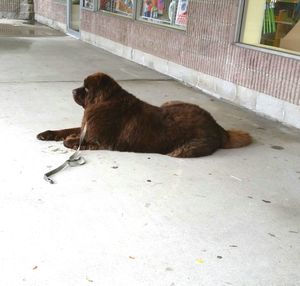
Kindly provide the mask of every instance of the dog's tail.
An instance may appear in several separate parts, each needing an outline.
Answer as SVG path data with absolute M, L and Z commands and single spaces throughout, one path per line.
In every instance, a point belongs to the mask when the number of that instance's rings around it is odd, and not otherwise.
M 246 146 L 252 143 L 252 139 L 250 135 L 248 133 L 238 130 L 227 130 L 227 136 L 224 136 L 223 138 L 222 147 L 220 147 L 226 149 L 235 148 L 239 148 L 245 146 Z

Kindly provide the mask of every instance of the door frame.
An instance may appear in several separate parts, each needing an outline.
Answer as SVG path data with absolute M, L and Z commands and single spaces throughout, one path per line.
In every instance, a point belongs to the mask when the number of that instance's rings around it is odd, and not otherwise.
M 78 39 L 80 38 L 80 31 L 81 17 L 81 13 L 82 1 L 84 0 L 80 0 L 79 7 L 79 31 L 76 31 L 72 29 L 70 24 L 71 18 L 72 4 L 72 0 L 67 0 L 67 34 Z

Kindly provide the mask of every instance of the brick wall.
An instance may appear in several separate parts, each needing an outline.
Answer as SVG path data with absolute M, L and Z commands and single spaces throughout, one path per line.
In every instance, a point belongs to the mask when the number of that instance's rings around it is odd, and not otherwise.
M 252 89 L 295 104 L 300 106 L 300 61 L 282 56 L 241 47 L 234 45 L 239 0 L 191 0 L 189 7 L 189 19 L 187 31 L 179 31 L 129 19 L 101 12 L 95 13 L 82 9 L 81 30 L 92 33 L 133 48 L 168 60 L 203 73 Z M 50 0 L 36 0 L 38 9 L 37 13 L 61 22 L 65 22 L 66 6 Z
M 19 13 L 20 9 L 20 0 L 0 0 L 0 18 L 16 18 Z
M 239 47 L 234 44 L 234 40 L 237 22 L 239 0 L 191 0 L 189 7 L 189 20 L 186 32 L 163 28 L 121 17 L 113 17 L 103 13 L 94 13 L 87 11 L 82 11 L 82 18 L 81 29 L 121 43 L 179 64 L 198 71 L 271 95 L 275 97 L 295 104 L 300 105 L 300 61 L 272 54 Z
M 0 0 L 0 18 L 21 19 L 28 20 L 32 20 L 34 17 L 33 0 Z
M 66 0 L 34 0 L 34 6 L 35 12 L 36 14 L 50 19 L 56 21 L 60 23 L 66 24 L 67 14 Z

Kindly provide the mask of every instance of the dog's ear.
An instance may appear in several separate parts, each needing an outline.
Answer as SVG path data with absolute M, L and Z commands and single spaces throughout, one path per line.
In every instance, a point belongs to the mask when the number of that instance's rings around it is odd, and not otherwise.
M 118 96 L 118 91 L 122 89 L 121 88 L 117 82 L 109 76 L 103 73 L 97 73 L 87 77 L 84 82 L 84 86 L 88 89 L 88 97 L 89 101 L 99 101 L 107 100 L 114 96 Z

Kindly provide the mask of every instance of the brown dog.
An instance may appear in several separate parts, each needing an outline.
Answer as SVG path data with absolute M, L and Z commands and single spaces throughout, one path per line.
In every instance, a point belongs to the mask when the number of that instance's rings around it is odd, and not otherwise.
M 83 86 L 73 90 L 74 101 L 84 108 L 84 114 L 82 122 L 83 127 L 87 122 L 87 132 L 81 149 L 98 150 L 102 149 L 133 152 L 158 153 L 176 157 L 197 157 L 209 155 L 221 148 L 238 148 L 252 143 L 250 135 L 241 131 L 226 131 L 218 124 L 208 112 L 195 105 L 179 102 L 167 102 L 160 107 L 154 106 L 140 100 L 123 89 L 117 82 L 107 75 L 102 73 L 96 73 L 85 78 Z M 73 128 L 53 131 L 48 130 L 37 135 L 39 140 L 63 140 L 66 147 L 75 149 L 78 147 L 81 128 Z

